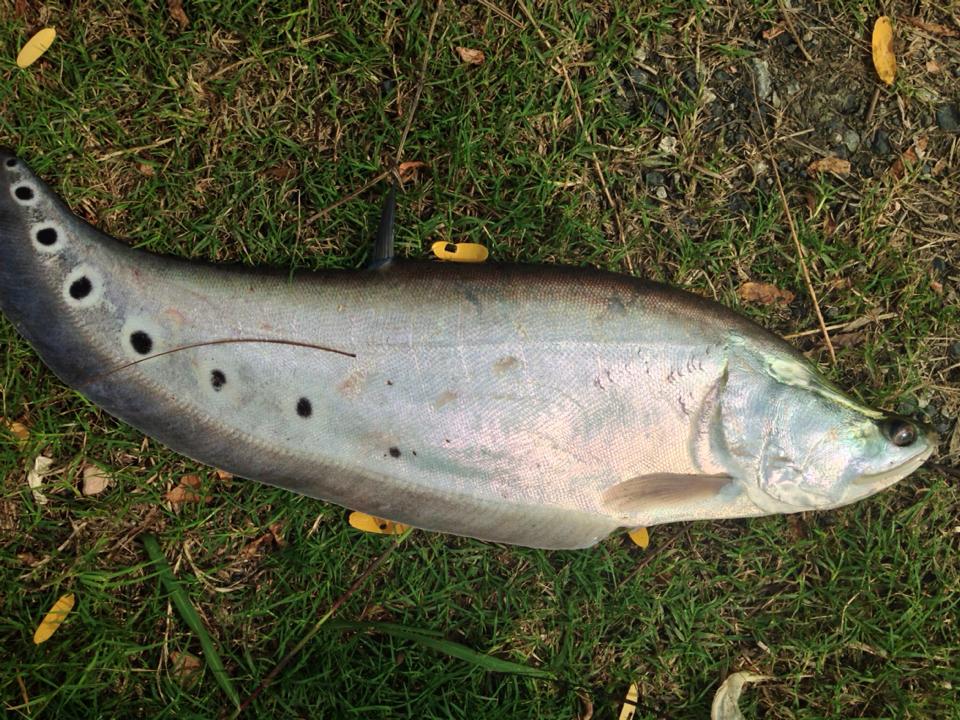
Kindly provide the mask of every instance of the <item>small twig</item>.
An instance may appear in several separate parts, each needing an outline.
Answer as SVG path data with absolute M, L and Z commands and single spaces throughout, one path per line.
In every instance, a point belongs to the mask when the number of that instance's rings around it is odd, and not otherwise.
M 396 157 L 396 164 L 400 163 L 404 146 L 410 131 L 419 102 L 425 82 L 426 69 L 433 49 L 432 40 L 438 18 L 443 6 L 443 0 L 438 0 L 437 5 L 431 19 L 426 42 L 426 47 L 420 65 L 418 82 L 413 99 L 407 111 L 407 120 L 397 148 Z
M 781 15 L 787 27 L 788 31 L 794 40 L 797 46 L 808 62 L 813 63 L 815 62 L 806 49 L 800 37 L 797 33 L 795 29 L 789 14 L 789 10 L 785 7 L 783 1 L 779 0 L 778 4 Z
M 790 231 L 807 289 L 812 301 L 819 325 L 831 358 L 832 364 L 836 366 L 836 354 L 822 313 L 817 295 L 813 286 L 793 219 L 773 152 L 770 138 L 767 132 L 766 122 L 760 108 L 754 81 L 754 103 L 760 123 L 766 149 Z
M 353 192 L 341 198 L 310 216 L 306 221 L 308 225 L 326 215 L 336 208 L 354 199 L 393 173 L 393 169 L 391 168 L 380 173 L 361 187 Z
M 864 124 L 868 126 L 871 122 L 876 109 L 880 93 L 880 86 L 876 85 L 868 107 L 868 109 L 864 119 Z
M 928 461 L 923 466 L 936 470 L 953 479 L 960 480 L 960 469 L 938 463 Z
M 595 152 L 591 149 L 590 154 L 605 198 L 612 212 L 614 225 L 620 245 L 625 249 L 627 244 L 618 208 L 606 182 L 605 177 Z M 586 128 L 580 106 L 580 98 L 574 87 L 566 68 L 562 62 L 558 60 L 559 69 L 562 75 L 564 84 L 573 102 L 573 109 L 577 124 L 589 143 L 593 144 L 592 136 Z M 523 0 L 519 0 L 519 6 L 549 51 L 553 49 L 551 44 Z M 632 273 L 634 269 L 632 261 L 629 255 L 624 255 L 628 270 Z
M 518 20 L 489 0 L 478 0 L 478 2 L 511 23 L 519 29 L 523 29 L 524 25 Z
M 347 600 L 354 595 L 371 576 L 377 571 L 396 549 L 403 540 L 412 532 L 412 528 L 407 530 L 401 535 L 397 536 L 396 541 L 390 547 L 371 563 L 340 597 L 333 604 L 311 629 L 274 667 L 263 679 L 257 687 L 243 701 L 238 708 L 230 717 L 235 720 L 246 709 L 250 706 L 253 702 L 315 636 Z

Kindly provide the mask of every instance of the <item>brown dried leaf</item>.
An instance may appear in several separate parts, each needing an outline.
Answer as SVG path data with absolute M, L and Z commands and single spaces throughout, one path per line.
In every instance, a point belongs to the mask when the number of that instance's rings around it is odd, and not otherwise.
M 782 304 L 787 304 L 793 301 L 795 294 L 788 290 L 781 289 L 772 284 L 766 283 L 748 281 L 742 284 L 737 291 L 739 297 L 745 302 L 753 302 L 765 305 Z
M 849 175 L 851 168 L 850 161 L 833 156 L 829 156 L 813 161 L 807 168 L 807 172 L 809 176 L 814 176 L 820 173 L 829 172 L 841 176 Z
M 14 9 L 15 14 L 21 18 L 26 18 L 31 9 L 27 0 L 15 0 Z
M 195 682 L 198 676 L 198 673 L 202 666 L 201 660 L 195 656 L 189 653 L 183 653 L 176 651 L 170 652 L 171 662 L 171 675 L 183 686 L 188 686 Z
M 783 24 L 776 24 L 761 33 L 764 40 L 770 41 L 783 34 L 786 30 Z
M 866 331 L 856 331 L 852 332 L 842 333 L 831 336 L 831 342 L 835 348 L 854 347 L 862 343 L 867 335 Z
M 169 13 L 171 17 L 177 24 L 181 31 L 186 29 L 189 25 L 190 21 L 183 8 L 182 0 L 168 0 L 167 4 Z
M 938 73 L 942 71 L 942 67 L 933 59 L 931 59 L 926 62 L 925 66 L 926 70 L 932 74 Z
M 896 60 L 893 45 L 893 28 L 889 18 L 885 16 L 879 16 L 875 23 L 872 35 L 872 56 L 875 69 L 880 79 L 888 85 L 893 85 L 896 73 Z
M 279 521 L 270 525 L 269 528 L 274 540 L 278 547 L 284 547 L 286 544 L 283 532 L 283 523 Z
M 3 419 L 1 424 L 7 432 L 8 432 L 22 444 L 24 442 L 29 439 L 30 434 L 29 429 L 25 424 L 19 421 L 14 421 Z
M 108 473 L 95 465 L 88 465 L 84 467 L 82 474 L 82 495 L 87 496 L 97 495 L 102 492 L 112 484 L 112 479 Z
M 229 481 L 234 478 L 233 474 L 227 471 L 219 469 L 215 469 L 214 471 L 217 477 L 221 481 Z
M 483 52 L 479 50 L 458 46 L 456 49 L 461 60 L 465 63 L 475 65 L 479 65 L 483 63 L 485 59 L 485 56 Z
M 137 164 L 137 168 L 139 172 L 143 175 L 147 177 L 153 177 L 155 174 L 155 169 L 150 165 L 142 162 Z
M 267 177 L 283 181 L 292 179 L 298 175 L 298 170 L 294 165 L 282 164 L 267 169 L 262 173 Z
M 824 225 L 824 232 L 827 237 L 831 236 L 835 233 L 837 228 L 837 224 L 832 215 L 829 211 L 825 214 Z
M 919 18 L 911 16 L 899 16 L 900 20 L 929 33 L 943 37 L 951 37 L 953 38 L 960 37 L 960 31 L 953 29 L 942 24 L 923 21 Z
M 401 182 L 411 179 L 418 169 L 427 167 L 427 163 L 420 161 L 406 161 L 399 164 L 397 169 Z
M 166 493 L 165 499 L 175 505 L 187 503 L 209 502 L 210 496 L 202 496 L 198 491 L 201 484 L 200 478 L 196 475 L 185 475 L 180 480 L 179 484 Z
M 925 152 L 928 142 L 927 136 L 919 136 L 913 146 L 909 148 L 893 163 L 887 173 L 896 179 L 902 179 L 906 172 L 907 166 L 913 166 Z

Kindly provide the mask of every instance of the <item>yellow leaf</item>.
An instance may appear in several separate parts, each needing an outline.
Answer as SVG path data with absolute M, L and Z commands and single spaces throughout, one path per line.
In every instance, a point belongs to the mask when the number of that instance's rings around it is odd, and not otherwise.
M 639 691 L 636 683 L 631 683 L 623 702 L 618 720 L 632 720 L 635 716 L 637 708 L 639 696 Z
M 28 471 L 27 478 L 28 486 L 30 487 L 36 502 L 42 505 L 49 501 L 41 489 L 44 477 L 51 473 L 54 460 L 42 455 L 40 455 L 35 458 L 32 469 Z
M 369 533 L 395 535 L 399 535 L 407 530 L 409 526 L 373 516 L 360 512 L 352 512 L 348 520 L 350 525 L 356 529 Z
M 631 540 L 637 545 L 643 549 L 646 549 L 649 545 L 649 534 L 646 527 L 638 527 L 628 533 Z
M 28 440 L 30 435 L 29 428 L 22 422 L 3 419 L 2 422 L 3 427 L 20 442 Z
M 30 38 L 20 51 L 16 60 L 16 64 L 21 68 L 25 68 L 31 65 L 43 55 L 49 48 L 52 44 L 56 36 L 56 31 L 53 27 L 42 29 Z
M 875 23 L 872 36 L 872 54 L 874 66 L 878 75 L 883 82 L 889 85 L 893 84 L 896 73 L 896 61 L 893 46 L 893 29 L 889 18 L 885 16 L 880 16 Z
M 38 645 L 48 640 L 54 633 L 62 623 L 73 608 L 75 603 L 75 597 L 73 593 L 68 593 L 59 598 L 53 605 L 36 629 L 33 640 L 34 644 Z
M 488 256 L 488 251 L 486 247 L 480 244 L 468 243 L 450 243 L 438 241 L 432 244 L 432 251 L 437 258 L 443 260 L 449 260 L 454 262 L 473 263 L 480 263 L 485 261 Z
M 483 63 L 485 59 L 485 56 L 483 52 L 479 50 L 458 46 L 457 51 L 462 61 L 468 64 L 479 65 Z

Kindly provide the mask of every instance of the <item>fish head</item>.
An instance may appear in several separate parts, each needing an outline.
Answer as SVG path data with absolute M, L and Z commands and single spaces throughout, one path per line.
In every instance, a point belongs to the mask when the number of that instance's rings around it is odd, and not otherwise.
M 739 353 L 730 361 L 728 382 L 721 399 L 724 441 L 728 461 L 733 463 L 750 499 L 766 514 L 835 508 L 865 498 L 895 483 L 916 470 L 931 454 L 938 441 L 934 433 L 918 422 L 861 405 L 825 379 L 803 359 L 792 353 L 763 352 Z

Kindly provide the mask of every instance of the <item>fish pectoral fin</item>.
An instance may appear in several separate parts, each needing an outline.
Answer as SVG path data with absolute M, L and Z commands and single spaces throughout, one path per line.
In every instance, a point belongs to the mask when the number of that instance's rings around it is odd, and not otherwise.
M 725 474 L 713 475 L 691 474 L 655 473 L 631 478 L 614 485 L 605 491 L 603 498 L 606 505 L 613 511 L 624 513 L 638 512 L 656 506 L 689 504 L 711 499 L 720 494 L 732 481 L 732 477 Z
M 394 235 L 396 211 L 396 194 L 397 186 L 393 184 L 384 202 L 376 235 L 374 239 L 369 268 L 375 268 L 382 267 L 390 262 L 394 257 Z

